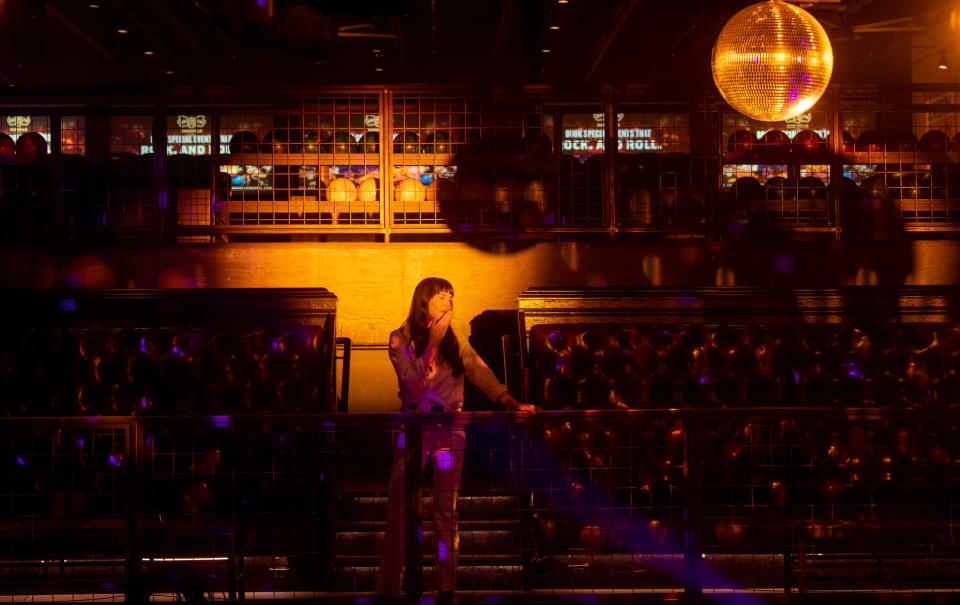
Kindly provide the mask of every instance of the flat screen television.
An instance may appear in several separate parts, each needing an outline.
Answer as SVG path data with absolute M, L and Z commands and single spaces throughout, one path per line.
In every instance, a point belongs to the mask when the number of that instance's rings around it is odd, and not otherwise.
M 336 165 L 329 167 L 328 174 L 330 180 L 340 177 L 355 181 L 359 181 L 366 177 L 379 177 L 379 165 Z
M 297 188 L 303 190 L 318 190 L 318 171 L 316 166 L 299 166 L 297 174 Z
M 272 190 L 272 178 L 273 167 L 268 165 L 229 165 L 227 166 L 221 166 L 220 170 L 230 176 L 231 191 L 259 191 Z
M 396 183 L 405 178 L 411 178 L 419 180 L 424 186 L 428 186 L 438 179 L 444 179 L 453 180 L 457 172 L 457 166 L 437 165 L 424 165 L 420 166 L 396 166 L 394 169 L 394 182 Z

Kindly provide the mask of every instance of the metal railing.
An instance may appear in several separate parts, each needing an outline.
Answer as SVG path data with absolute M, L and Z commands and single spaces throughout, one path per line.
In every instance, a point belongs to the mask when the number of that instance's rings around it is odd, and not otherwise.
M 462 427 L 468 434 L 461 503 L 461 586 L 472 591 L 624 591 L 633 593 L 800 592 L 819 590 L 954 590 L 960 588 L 958 432 L 953 409 L 828 408 L 547 411 L 531 416 L 500 412 L 155 417 L 7 418 L 1 429 L 0 519 L 6 539 L 0 558 L 0 593 L 36 590 L 70 591 L 83 584 L 102 592 L 121 589 L 127 602 L 140 602 L 164 591 L 188 590 L 168 579 L 170 566 L 192 566 L 195 584 L 231 600 L 267 590 L 288 589 L 361 593 L 371 591 L 380 549 L 387 481 L 397 433 L 402 430 L 406 467 L 406 594 L 413 599 L 430 587 L 430 522 L 425 523 L 423 494 L 431 491 L 420 470 L 420 429 L 426 426 Z

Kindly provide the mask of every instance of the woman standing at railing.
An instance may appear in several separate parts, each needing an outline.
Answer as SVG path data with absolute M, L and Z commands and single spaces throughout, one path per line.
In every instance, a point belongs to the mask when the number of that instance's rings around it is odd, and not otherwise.
M 463 406 L 465 377 L 492 399 L 515 411 L 534 412 L 534 406 L 516 401 L 467 342 L 461 343 L 450 326 L 453 318 L 453 287 L 446 279 L 430 277 L 422 280 L 415 289 L 406 323 L 390 334 L 389 355 L 397 375 L 402 409 L 409 412 L 460 412 Z M 421 469 L 432 459 L 434 476 L 433 499 L 438 587 L 437 605 L 448 605 L 453 602 L 459 546 L 457 502 L 464 456 L 465 434 L 464 428 L 438 424 L 428 424 L 423 427 Z M 388 520 L 377 585 L 377 593 L 381 601 L 399 600 L 405 551 L 404 448 L 404 432 L 397 435 L 388 493 Z

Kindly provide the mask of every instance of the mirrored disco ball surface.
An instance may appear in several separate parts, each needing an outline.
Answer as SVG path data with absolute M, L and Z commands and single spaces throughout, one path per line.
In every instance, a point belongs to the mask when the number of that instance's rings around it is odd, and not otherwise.
M 749 6 L 735 14 L 723 28 L 714 45 L 712 56 L 712 70 L 715 83 L 723 98 L 737 111 L 751 118 L 763 121 L 782 121 L 807 111 L 817 102 L 829 83 L 833 67 L 833 52 L 828 36 L 817 20 L 803 9 L 779 0 L 770 0 Z

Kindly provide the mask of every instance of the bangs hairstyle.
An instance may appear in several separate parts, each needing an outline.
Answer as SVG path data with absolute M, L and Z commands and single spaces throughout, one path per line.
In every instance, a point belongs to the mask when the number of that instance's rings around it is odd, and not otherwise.
M 449 292 L 452 298 L 454 292 L 452 284 L 445 279 L 436 277 L 428 277 L 420 281 L 414 291 L 408 316 L 406 322 L 417 357 L 422 357 L 429 341 L 430 329 L 430 319 L 428 309 L 430 298 L 442 292 Z M 450 366 L 455 377 L 461 376 L 464 371 L 464 367 L 460 352 L 459 342 L 451 325 L 440 342 L 435 353 L 435 359 L 437 363 L 445 362 Z M 451 310 L 454 302 L 451 301 Z

